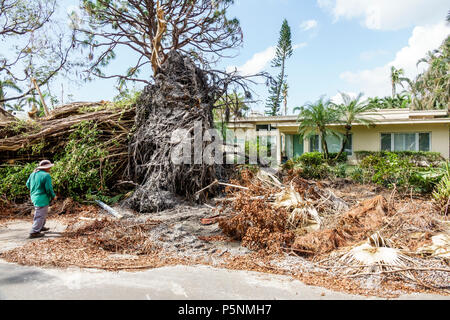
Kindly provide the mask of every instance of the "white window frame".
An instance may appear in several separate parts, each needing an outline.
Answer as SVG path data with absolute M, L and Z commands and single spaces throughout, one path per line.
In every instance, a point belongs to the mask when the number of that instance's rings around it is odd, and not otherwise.
M 390 152 L 395 152 L 395 134 L 415 134 L 415 140 L 416 150 L 411 150 L 413 151 L 420 152 L 420 143 L 419 145 L 420 138 L 420 134 L 429 134 L 429 150 L 431 153 L 432 149 L 432 132 L 381 132 L 379 138 L 380 145 L 379 150 L 382 151 L 382 135 L 389 134 L 391 135 L 391 147 Z

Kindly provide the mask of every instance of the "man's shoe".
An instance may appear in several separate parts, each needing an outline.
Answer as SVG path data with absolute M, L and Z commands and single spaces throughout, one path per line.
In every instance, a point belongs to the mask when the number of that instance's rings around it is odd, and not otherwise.
M 36 233 L 32 233 L 29 235 L 29 239 L 31 239 L 40 238 L 45 236 L 46 235 L 40 232 Z
M 49 228 L 43 227 L 40 232 L 45 232 L 51 230 Z

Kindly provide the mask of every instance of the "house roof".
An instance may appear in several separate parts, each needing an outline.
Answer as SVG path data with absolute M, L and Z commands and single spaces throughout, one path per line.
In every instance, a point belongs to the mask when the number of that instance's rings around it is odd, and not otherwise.
M 413 124 L 446 123 L 450 123 L 449 113 L 448 110 L 426 110 L 422 111 L 406 109 L 385 109 L 361 114 L 361 117 L 372 120 L 377 124 L 402 124 L 409 123 Z M 238 119 L 234 119 L 229 123 L 230 127 L 234 127 L 247 128 L 252 127 L 257 124 L 272 124 L 278 127 L 296 126 L 298 121 L 298 116 L 279 116 L 271 117 L 259 115 L 252 115 L 249 117 Z M 338 126 L 342 124 L 334 124 L 334 126 Z M 360 125 L 355 122 L 355 126 Z

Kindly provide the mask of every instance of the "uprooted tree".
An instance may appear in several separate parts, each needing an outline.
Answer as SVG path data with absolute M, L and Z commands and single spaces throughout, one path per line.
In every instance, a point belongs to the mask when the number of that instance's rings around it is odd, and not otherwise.
M 226 18 L 227 9 L 234 2 L 230 0 L 215 1 L 211 0 L 123 1 L 102 0 L 92 1 L 84 0 L 82 4 L 82 15 L 72 15 L 72 25 L 77 34 L 76 43 L 89 47 L 88 57 L 91 62 L 86 74 L 106 78 L 118 78 L 120 89 L 128 82 L 142 82 L 147 84 L 135 105 L 135 115 L 134 127 L 125 127 L 124 131 L 129 139 L 122 142 L 126 150 L 128 142 L 128 157 L 122 157 L 123 149 L 111 151 L 108 157 L 115 156 L 115 162 L 123 161 L 117 166 L 124 169 L 124 182 L 131 182 L 138 188 L 125 204 L 140 212 L 151 212 L 172 207 L 177 203 L 177 196 L 193 200 L 204 200 L 214 192 L 215 188 L 206 188 L 213 182 L 224 177 L 224 167 L 220 161 L 196 161 L 196 155 L 200 154 L 202 160 L 208 158 L 209 144 L 220 141 L 220 134 L 215 135 L 212 111 L 221 97 L 228 96 L 230 91 L 244 90 L 246 100 L 252 98 L 247 85 L 251 77 L 240 76 L 237 72 L 229 73 L 211 69 L 211 64 L 219 57 L 223 57 L 227 54 L 226 50 L 235 48 L 242 43 L 242 33 L 237 20 Z M 65 108 L 74 124 L 86 118 L 97 123 L 105 130 L 114 132 L 113 119 L 114 110 L 87 112 L 74 106 Z M 138 58 L 124 74 L 104 75 L 103 70 L 115 56 L 115 50 L 120 46 L 128 48 L 138 54 Z M 174 162 L 172 156 L 175 149 L 187 140 L 174 141 L 172 135 L 178 128 L 200 136 L 200 146 L 189 146 L 192 157 L 189 161 Z M 47 127 L 57 125 L 51 116 L 39 120 L 39 126 L 31 137 L 52 141 L 52 145 L 64 146 L 64 132 Z M 33 144 L 28 134 L 22 132 L 19 136 L 10 137 L 7 125 L 3 131 L 9 136 L 0 146 L 0 150 L 7 150 L 9 155 L 16 161 L 23 145 Z M 242 103 L 231 99 L 225 99 L 225 105 L 220 104 L 220 108 L 232 108 L 233 103 Z M 104 141 L 111 141 L 109 135 Z
M 76 30 L 85 37 L 77 40 L 89 48 L 89 57 L 92 62 L 88 73 L 103 78 L 118 78 L 120 89 L 128 82 L 143 82 L 147 84 L 136 106 L 135 132 L 129 144 L 129 163 L 127 173 L 132 180 L 139 185 L 134 195 L 125 203 L 140 212 L 151 212 L 172 207 L 176 202 L 176 195 L 193 200 L 197 196 L 204 200 L 211 189 L 198 193 L 224 173 L 222 165 L 214 163 L 194 164 L 193 160 L 185 164 L 176 164 L 171 161 L 171 155 L 177 144 L 173 142 L 172 133 L 178 129 L 193 130 L 195 123 L 202 123 L 198 131 L 201 136 L 214 127 L 212 111 L 217 100 L 227 92 L 228 88 L 239 86 L 249 95 L 244 79 L 238 75 L 211 70 L 210 63 L 227 54 L 227 50 L 239 46 L 242 42 L 242 34 L 238 20 L 226 18 L 227 10 L 234 0 L 204 0 L 128 1 L 84 0 L 82 7 L 85 15 L 78 19 Z M 125 74 L 105 75 L 102 70 L 115 56 L 115 50 L 120 46 L 124 46 L 138 54 L 137 62 L 129 67 Z M 191 145 L 192 155 L 204 151 L 208 143 L 201 141 L 201 150 L 195 150 Z M 146 70 L 153 70 L 153 78 L 145 78 L 139 74 Z

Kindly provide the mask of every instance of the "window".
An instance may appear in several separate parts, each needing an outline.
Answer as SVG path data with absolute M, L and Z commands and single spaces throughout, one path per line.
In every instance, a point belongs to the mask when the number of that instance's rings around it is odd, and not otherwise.
M 309 140 L 310 146 L 310 152 L 321 152 L 321 146 L 319 142 L 320 142 L 319 135 L 313 135 L 315 136 L 311 136 Z
M 431 151 L 431 133 L 381 133 L 381 150 L 384 151 Z
M 419 133 L 419 150 L 422 151 L 431 151 L 431 138 L 430 140 L 431 134 L 429 133 Z
M 342 144 L 343 139 L 339 137 L 333 136 L 328 136 L 326 139 L 329 152 L 332 153 L 337 153 L 340 151 Z M 322 152 L 322 148 L 321 139 L 319 135 L 315 135 L 309 138 L 310 145 L 310 152 Z M 353 143 L 352 139 L 353 135 L 351 133 L 349 137 L 349 138 L 344 147 L 344 151 L 349 155 L 353 155 Z
M 256 131 L 271 131 L 272 129 L 271 125 L 269 124 L 267 125 L 256 125 Z

